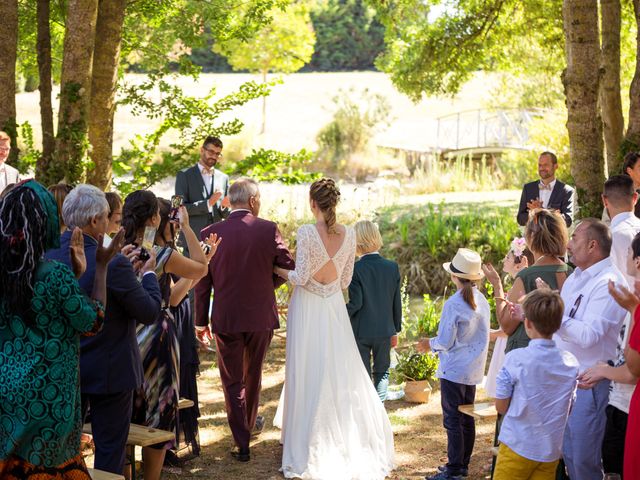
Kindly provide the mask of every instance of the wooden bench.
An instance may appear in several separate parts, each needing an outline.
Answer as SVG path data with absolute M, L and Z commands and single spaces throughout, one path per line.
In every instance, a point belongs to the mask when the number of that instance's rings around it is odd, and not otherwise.
M 484 402 L 482 403 L 459 405 L 458 410 L 463 413 L 477 419 L 497 419 L 497 412 L 495 408 L 495 404 L 490 402 Z
M 89 468 L 88 469 L 90 476 L 93 480 L 124 480 L 123 476 L 100 470 Z
M 178 404 L 178 408 L 179 410 L 192 407 L 194 406 L 194 404 L 193 400 L 188 399 L 184 398 L 180 398 Z
M 129 458 L 132 466 L 131 471 L 131 479 L 135 480 L 136 476 L 135 469 L 135 447 L 138 446 L 144 447 L 160 443 L 163 443 L 175 439 L 175 434 L 172 432 L 156 429 L 132 423 L 130 425 L 129 434 L 127 438 L 127 455 Z M 83 432 L 91 434 L 91 424 L 85 424 L 83 427 Z

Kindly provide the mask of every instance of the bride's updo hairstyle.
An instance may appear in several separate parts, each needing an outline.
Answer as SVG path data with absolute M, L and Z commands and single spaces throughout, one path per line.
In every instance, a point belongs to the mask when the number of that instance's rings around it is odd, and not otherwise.
M 314 182 L 310 188 L 310 198 L 315 201 L 319 209 L 322 211 L 327 227 L 329 233 L 338 233 L 335 227 L 336 223 L 336 207 L 340 197 L 340 192 L 334 180 L 330 178 L 325 177 Z

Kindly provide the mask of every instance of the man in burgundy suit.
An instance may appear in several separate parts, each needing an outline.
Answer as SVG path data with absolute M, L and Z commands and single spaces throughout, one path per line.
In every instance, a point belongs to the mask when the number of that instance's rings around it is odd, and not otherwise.
M 294 269 L 294 262 L 282 239 L 276 224 L 259 218 L 260 196 L 257 183 L 247 177 L 236 181 L 229 189 L 228 194 L 232 210 L 226 220 L 206 227 L 200 234 L 203 239 L 214 233 L 223 239 L 209 266 L 209 273 L 195 286 L 195 320 L 198 337 L 206 343 L 214 333 L 218 355 L 218 363 L 225 399 L 228 421 L 237 447 L 230 453 L 239 461 L 250 461 L 249 441 L 256 422 L 261 385 L 262 365 L 275 328 L 279 328 L 274 289 L 285 282 L 273 273 L 274 266 L 290 269 Z M 209 301 L 212 287 L 215 293 L 211 321 L 211 331 L 208 326 Z

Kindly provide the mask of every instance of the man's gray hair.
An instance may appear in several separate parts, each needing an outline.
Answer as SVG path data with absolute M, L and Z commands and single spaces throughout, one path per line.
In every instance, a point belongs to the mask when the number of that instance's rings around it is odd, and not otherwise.
M 258 195 L 258 183 L 253 179 L 246 177 L 241 177 L 230 186 L 228 193 L 230 204 L 235 206 L 240 205 L 248 205 L 250 197 Z
M 612 243 L 612 238 L 610 229 L 605 223 L 598 219 L 591 217 L 580 220 L 580 225 L 585 224 L 585 232 L 588 240 L 594 240 L 597 242 L 601 252 L 604 257 L 610 256 Z
M 92 185 L 86 184 L 78 184 L 67 196 L 64 201 L 62 208 L 62 214 L 63 220 L 68 229 L 72 229 L 76 227 L 84 227 L 90 223 L 93 217 L 109 212 L 109 206 L 103 191 Z

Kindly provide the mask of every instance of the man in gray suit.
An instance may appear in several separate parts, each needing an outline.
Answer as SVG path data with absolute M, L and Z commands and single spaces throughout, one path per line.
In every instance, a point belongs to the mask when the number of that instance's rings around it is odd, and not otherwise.
M 205 139 L 200 151 L 200 159 L 196 165 L 182 170 L 177 174 L 175 186 L 175 193 L 182 196 L 184 204 L 188 212 L 190 225 L 198 237 L 201 230 L 209 225 L 220 221 L 229 215 L 229 204 L 227 196 L 229 185 L 229 177 L 215 167 L 221 158 L 223 145 L 220 139 L 216 137 L 210 136 Z M 181 236 L 181 244 L 186 250 L 186 244 Z
M 551 152 L 544 152 L 539 155 L 538 166 L 539 180 L 525 184 L 523 188 L 517 219 L 519 225 L 525 226 L 528 220 L 530 211 L 539 208 L 558 210 L 563 217 L 568 227 L 572 225 L 574 210 L 574 189 L 555 178 L 555 173 L 558 167 L 558 161 L 556 155 Z

